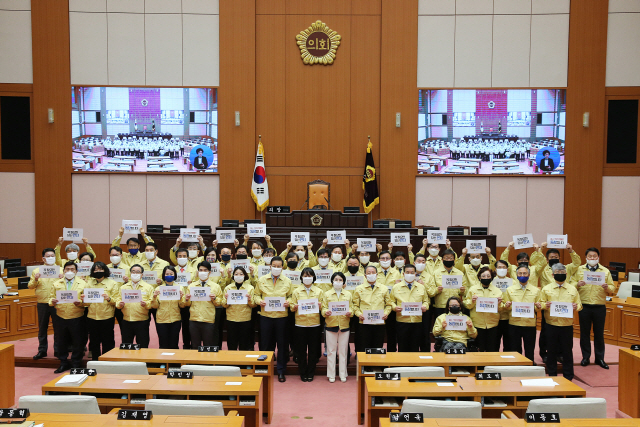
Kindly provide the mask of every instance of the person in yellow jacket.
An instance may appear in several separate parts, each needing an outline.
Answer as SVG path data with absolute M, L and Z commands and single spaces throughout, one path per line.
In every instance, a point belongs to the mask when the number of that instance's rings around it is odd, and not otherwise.
M 252 319 L 252 308 L 256 306 L 253 300 L 254 288 L 251 284 L 249 275 L 242 267 L 238 266 L 232 271 L 233 282 L 227 285 L 223 291 L 222 306 L 226 309 L 227 325 L 227 350 L 254 351 L 254 336 L 255 332 Z M 244 291 L 246 302 L 242 303 L 237 302 L 237 298 L 230 304 L 230 291 Z
M 331 262 L 331 255 L 329 251 L 324 248 L 320 248 L 316 254 L 318 265 L 312 267 L 313 270 L 318 271 L 331 272 L 331 274 L 335 273 L 336 271 L 340 271 L 344 273 L 341 269 L 332 267 L 330 266 Z M 328 291 L 333 287 L 328 283 L 319 283 L 314 286 L 318 287 L 324 292 Z
M 566 284 L 567 275 L 565 266 L 559 262 L 552 267 L 555 283 L 542 288 L 538 300 L 544 313 L 547 325 L 547 340 L 548 350 L 546 368 L 549 376 L 557 376 L 557 357 L 562 354 L 563 376 L 571 381 L 574 377 L 573 360 L 573 318 L 576 313 L 583 309 L 578 291 L 574 286 Z M 551 307 L 554 302 L 568 303 L 568 313 L 556 312 L 559 307 Z
M 59 274 L 57 278 L 41 278 L 40 268 L 35 268 L 32 273 L 28 286 L 29 289 L 35 289 L 37 303 L 38 327 L 38 350 L 37 354 L 33 356 L 34 361 L 47 356 L 48 344 L 48 330 L 50 318 L 54 325 L 57 320 L 57 316 L 55 308 L 49 305 L 51 290 L 54 282 L 64 277 L 59 266 L 57 266 L 55 252 L 53 248 L 46 248 L 42 250 L 42 259 L 45 266 L 51 267 L 56 266 Z M 57 353 L 58 349 L 54 348 L 54 353 Z
M 364 276 L 364 270 L 368 265 L 372 265 L 378 269 L 380 268 L 379 262 L 372 262 L 370 253 L 366 251 L 358 251 L 358 247 L 357 243 L 351 244 L 351 253 L 355 255 L 356 253 L 360 264 L 359 272 L 358 270 L 358 275 Z M 382 252 L 382 245 L 378 243 L 376 245 L 377 253 Z
M 185 266 L 191 270 L 197 270 L 197 265 L 204 260 L 204 256 L 200 256 L 200 250 L 205 251 L 206 249 L 202 236 L 198 235 L 198 242 L 187 242 L 187 256 L 188 262 Z M 174 246 L 170 250 L 170 258 L 171 262 L 175 265 L 179 265 L 178 260 L 176 256 L 182 242 L 182 238 L 178 237 Z
M 570 283 L 577 287 L 583 308 L 579 313 L 580 331 L 580 344 L 582 356 L 581 366 L 586 366 L 590 363 L 591 351 L 591 342 L 590 335 L 593 324 L 595 361 L 596 364 L 605 369 L 610 369 L 604 360 L 605 349 L 604 334 L 606 311 L 605 305 L 607 293 L 614 293 L 616 289 L 609 270 L 599 263 L 599 249 L 592 247 L 586 250 L 586 263 L 578 268 L 576 272 L 571 278 Z M 599 273 L 605 276 L 601 284 L 586 283 L 585 279 L 585 273 Z
M 396 326 L 398 346 L 398 351 L 403 352 L 418 352 L 420 346 L 422 330 L 422 317 L 423 313 L 428 311 L 429 307 L 429 296 L 425 287 L 416 281 L 416 270 L 414 265 L 409 264 L 404 267 L 403 280 L 393 286 L 390 296 L 391 307 L 396 313 Z M 406 315 L 402 315 L 403 303 L 421 303 L 420 310 L 416 314 Z
M 478 333 L 476 341 L 479 351 L 495 352 L 499 351 L 497 339 L 498 326 L 500 317 L 500 311 L 504 310 L 501 306 L 502 299 L 502 291 L 492 284 L 493 278 L 493 272 L 488 266 L 484 266 L 477 272 L 477 279 L 480 281 L 479 285 L 472 285 L 467 292 L 463 303 L 466 308 L 470 310 L 470 316 L 475 327 Z M 491 312 L 478 312 L 478 298 L 495 298 L 495 313 Z
M 114 329 L 115 315 L 115 302 L 119 292 L 120 284 L 109 278 L 110 273 L 108 267 L 102 262 L 99 261 L 94 263 L 86 280 L 85 291 L 85 295 L 87 289 L 102 289 L 100 295 L 103 299 L 103 302 L 97 303 L 84 303 L 88 306 L 87 321 L 87 330 L 90 336 L 89 349 L 93 360 L 99 360 L 100 355 L 106 353 L 115 347 Z
M 509 287 L 516 283 L 508 274 L 509 263 L 502 260 L 497 260 L 494 265 L 495 276 L 494 278 L 493 285 L 502 291 L 503 295 L 503 302 L 504 300 L 504 294 Z M 506 309 L 500 312 L 500 320 L 498 325 L 497 340 L 498 349 L 499 348 L 502 340 L 502 351 L 514 351 L 511 346 L 509 335 L 509 319 L 510 314 L 509 310 Z
M 79 251 L 79 246 L 74 243 L 69 244 L 65 247 L 65 251 L 68 259 L 62 259 L 60 253 L 62 244 L 64 241 L 64 237 L 59 237 L 58 243 L 54 249 L 55 250 L 56 264 L 62 267 L 69 261 L 72 261 L 76 263 L 80 262 Z M 95 259 L 96 255 L 94 251 L 88 243 L 88 239 L 84 236 L 82 240 L 86 248 L 86 252 L 91 253 Z
M 118 246 L 110 247 L 109 253 L 110 259 L 110 263 L 106 266 L 110 269 L 120 269 L 125 270 L 125 274 L 129 274 L 129 270 L 130 266 L 126 264 L 123 260 L 123 253 L 122 249 Z
M 334 272 L 338 271 L 345 272 L 346 270 L 346 259 L 343 253 L 341 245 L 333 245 L 330 250 L 330 261 L 327 267 L 333 269 Z M 345 238 L 344 243 L 346 250 L 346 258 L 351 254 L 351 250 L 350 241 Z M 325 238 L 322 243 L 321 249 L 327 249 L 328 239 Z M 319 257 L 317 252 L 315 256 Z
M 434 325 L 433 331 L 434 337 L 443 336 L 443 344 L 439 351 L 444 352 L 449 348 L 458 350 L 462 349 L 466 349 L 469 338 L 473 338 L 477 337 L 477 331 L 473 324 L 472 319 L 461 313 L 462 305 L 462 300 L 457 296 L 452 296 L 447 299 L 445 307 L 446 312 L 438 316 Z M 466 329 L 462 331 L 458 330 L 453 330 L 448 327 L 447 315 L 457 316 L 461 316 L 465 318 Z
M 436 243 L 428 243 L 428 239 L 424 237 L 423 242 L 423 246 L 417 254 L 428 255 L 426 259 L 426 270 L 429 274 L 434 275 L 434 273 L 438 268 L 442 266 L 442 260 L 443 258 L 439 255 L 442 249 L 440 244 Z M 449 250 L 453 251 L 454 256 L 457 260 L 457 254 L 451 248 L 451 243 L 449 239 L 446 239 L 445 250 Z
M 306 249 L 301 245 L 297 245 L 294 249 L 292 243 L 293 242 L 288 242 L 286 248 L 281 252 L 279 256 L 284 259 L 288 259 L 288 255 L 290 254 L 293 249 L 299 260 L 296 270 L 301 271 L 306 267 L 310 267 L 312 268 L 318 265 L 316 256 L 313 252 L 313 242 L 308 242 Z M 308 255 L 308 259 L 304 258 Z
M 164 349 L 179 349 L 179 337 L 182 324 L 181 313 L 181 309 L 185 304 L 185 290 L 183 286 L 176 285 L 175 280 L 178 274 L 174 266 L 166 265 L 163 269 L 160 276 L 161 284 L 155 288 L 152 299 L 151 304 L 152 309 L 156 309 L 156 316 L 155 321 L 159 344 L 159 348 Z M 178 291 L 176 295 L 173 291 L 171 296 L 165 299 L 162 292 L 168 287 L 177 287 Z
M 447 302 L 451 296 L 463 297 L 468 289 L 468 282 L 463 272 L 454 267 L 456 255 L 453 250 L 448 249 L 443 252 L 441 263 L 441 265 L 435 269 L 432 275 L 433 286 L 436 288 L 436 292 L 434 304 L 434 312 L 436 318 L 447 312 Z M 443 285 L 443 276 L 447 276 L 453 275 L 462 276 L 462 287 L 458 289 L 444 288 Z M 430 260 L 427 260 L 427 265 L 429 265 Z
M 190 320 L 189 324 L 192 348 L 196 349 L 200 346 L 211 346 L 216 345 L 217 340 L 215 324 L 216 320 L 216 312 L 215 308 L 222 303 L 222 292 L 220 286 L 210 277 L 211 265 L 208 261 L 202 261 L 198 266 L 198 277 L 189 284 L 185 298 L 185 306 L 190 306 Z M 191 301 L 192 295 L 205 287 L 210 287 L 209 299 L 205 301 Z
M 289 303 L 291 312 L 295 313 L 295 324 L 293 336 L 297 357 L 300 376 L 303 382 L 310 382 L 314 380 L 316 366 L 320 351 L 320 347 L 322 332 L 320 321 L 320 312 L 324 299 L 324 293 L 321 289 L 314 285 L 316 278 L 314 270 L 308 267 L 302 270 L 301 277 L 302 285 L 294 289 L 289 299 Z M 301 314 L 300 311 L 303 305 L 310 306 L 313 302 L 317 311 L 310 313 Z M 344 274 L 340 283 L 344 285 Z
M 146 272 L 154 271 L 157 273 L 158 279 L 160 279 L 165 267 L 170 265 L 168 262 L 158 257 L 158 245 L 154 242 L 146 243 L 144 255 L 145 257 L 144 261 L 140 264 Z
M 154 287 L 141 280 L 142 274 L 145 270 L 138 264 L 133 264 L 130 269 L 131 280 L 121 285 L 119 293 L 116 298 L 116 307 L 122 309 L 123 318 L 120 327 L 122 343 L 134 343 L 134 339 L 137 344 L 142 348 L 148 348 L 149 342 L 149 311 L 154 290 Z M 123 290 L 133 290 L 140 291 L 141 302 L 125 302 L 123 299 Z
M 424 287 L 425 291 L 428 295 L 430 303 L 430 307 L 433 308 L 434 299 L 437 289 L 431 275 L 426 268 L 426 260 L 427 256 L 422 253 L 415 254 L 414 265 L 416 269 L 416 282 Z M 433 309 L 423 312 L 422 316 L 419 351 L 424 352 L 431 352 L 431 342 L 430 338 L 432 330 L 432 315 Z
M 82 300 L 82 294 L 86 283 L 77 276 L 77 264 L 68 260 L 63 269 L 64 278 L 54 282 L 50 291 L 49 305 L 55 307 L 58 319 L 54 326 L 54 348 L 58 351 L 56 355 L 60 361 L 60 365 L 53 373 L 60 373 L 72 368 L 80 367 L 82 361 L 86 339 L 86 327 L 84 315 L 84 306 Z M 58 291 L 75 291 L 77 296 L 74 302 L 58 301 Z M 71 363 L 68 362 L 68 343 L 69 339 L 72 348 Z
M 139 264 L 144 261 L 144 255 L 140 251 L 140 242 L 136 236 L 131 238 L 127 239 L 127 244 L 128 252 L 123 253 L 122 258 L 122 262 L 129 267 L 129 268 L 135 264 Z M 118 236 L 113 240 L 111 246 L 114 247 L 119 247 L 124 233 L 124 228 L 120 227 Z M 144 243 L 153 242 L 152 238 L 146 235 L 145 229 L 140 229 L 140 234 L 142 235 Z
M 327 356 L 327 376 L 330 383 L 335 382 L 336 353 L 339 360 L 339 375 L 341 382 L 346 382 L 349 348 L 349 338 L 351 327 L 350 319 L 352 318 L 354 310 L 352 304 L 352 294 L 345 289 L 346 278 L 341 276 L 342 273 L 336 272 L 332 276 L 333 289 L 325 292 L 321 310 L 321 312 L 325 319 L 326 324 L 325 328 Z M 347 312 L 343 313 L 333 312 L 330 307 L 330 302 L 346 302 L 348 307 Z M 340 287 L 341 279 L 343 283 Z
M 378 270 L 373 266 L 367 266 L 365 273 L 366 282 L 356 288 L 352 295 L 352 302 L 355 316 L 359 318 L 358 331 L 356 337 L 356 352 L 364 352 L 366 348 L 382 348 L 384 341 L 386 328 L 384 323 L 387 319 L 392 310 L 389 289 L 378 281 Z M 370 310 L 383 310 L 382 323 L 372 324 L 364 324 L 365 317 Z M 386 255 L 390 258 L 388 252 Z
M 509 343 L 511 350 L 525 355 L 535 366 L 534 357 L 536 334 L 536 309 L 540 311 L 541 305 L 538 301 L 539 288 L 529 282 L 529 268 L 523 265 L 517 268 L 518 281 L 508 288 L 503 293 L 503 300 L 502 304 L 509 316 Z M 513 314 L 512 305 L 514 302 L 521 303 L 530 303 L 534 306 L 529 308 L 529 313 L 518 312 L 515 317 Z M 500 265 L 503 261 L 498 261 L 497 270 L 507 265 Z M 534 317 L 526 317 L 532 315 Z
M 496 261 L 495 257 L 493 256 L 489 247 L 484 248 L 490 264 L 482 264 L 482 254 L 475 253 L 469 255 L 466 246 L 462 251 L 462 256 L 457 258 L 455 265 L 456 268 L 463 272 L 471 288 L 471 286 L 481 285 L 478 276 L 479 271 L 484 267 L 488 267 L 492 270 L 494 270 Z M 469 263 L 465 264 L 465 258 L 468 254 Z
M 379 254 L 379 258 L 380 268 L 377 274 L 377 280 L 381 285 L 385 286 L 390 294 L 394 285 L 400 281 L 402 277 L 401 272 L 398 268 L 390 266 L 392 258 L 390 251 L 381 251 Z M 392 310 L 385 321 L 385 325 L 387 345 L 387 352 L 397 352 L 396 313 Z

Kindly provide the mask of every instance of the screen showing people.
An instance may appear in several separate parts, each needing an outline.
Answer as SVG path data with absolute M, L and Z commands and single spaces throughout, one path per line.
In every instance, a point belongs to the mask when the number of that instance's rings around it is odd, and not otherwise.
M 474 89 L 468 90 L 419 90 L 418 150 L 418 174 L 470 174 L 503 175 L 564 174 L 566 102 L 566 89 Z
M 103 87 L 72 87 L 72 166 L 74 171 L 103 172 L 218 172 L 218 114 L 217 88 L 161 88 Z

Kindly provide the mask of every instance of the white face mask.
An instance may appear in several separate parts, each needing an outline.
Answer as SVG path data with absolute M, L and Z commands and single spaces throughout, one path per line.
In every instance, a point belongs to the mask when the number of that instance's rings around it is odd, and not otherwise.
M 395 262 L 394 260 L 395 267 L 397 267 L 399 269 L 403 268 L 405 264 L 405 261 L 403 260 L 396 260 Z
M 338 253 L 334 253 L 331 255 L 331 259 L 336 263 L 340 262 L 342 258 L 342 255 Z
M 470 258 L 470 264 L 474 266 L 477 266 L 481 264 L 481 259 L 476 258 L 472 258 L 471 260 Z
M 321 267 L 325 267 L 327 266 L 329 262 L 329 258 L 318 258 L 318 262 Z
M 198 274 L 199 279 L 202 281 L 204 281 L 208 279 L 210 273 L 207 271 L 199 271 Z
M 342 290 L 343 286 L 343 282 L 339 281 L 334 281 L 333 284 L 334 289 L 337 291 Z
M 507 269 L 503 268 L 498 268 L 500 269 L 496 269 L 496 274 L 497 272 L 498 277 L 502 278 L 506 276 L 508 271 Z
M 302 260 L 305 256 L 305 252 L 303 251 L 297 251 L 295 252 L 300 260 Z
M 281 273 L 282 272 L 282 268 L 278 267 L 271 267 L 271 272 L 274 277 L 278 277 Z
M 258 249 L 253 249 L 252 252 L 253 257 L 256 258 L 260 257 L 262 254 L 262 250 Z
M 380 261 L 380 265 L 384 268 L 386 269 L 390 267 L 391 263 L 390 259 L 385 261 Z
M 368 274 L 367 273 L 366 278 L 369 283 L 372 283 L 376 281 L 377 279 L 377 274 Z
M 309 277 L 305 276 L 306 277 L 302 277 L 302 280 L 305 285 L 311 285 L 313 282 L 313 277 Z
M 118 265 L 121 261 L 121 257 L 119 256 L 111 256 L 110 259 L 111 263 L 115 265 Z
M 188 250 L 188 257 L 192 259 L 195 258 L 196 258 L 198 251 L 196 250 Z
M 155 252 L 145 252 L 145 257 L 146 255 L 147 260 L 153 260 L 155 257 Z
M 412 283 L 415 279 L 415 274 L 412 274 L 408 273 L 404 275 L 405 282 L 410 283 Z
M 599 259 L 591 260 L 593 259 L 588 259 L 587 262 L 590 266 L 594 266 L 598 265 L 599 261 Z
M 242 275 L 234 275 L 234 279 L 236 283 L 243 283 L 245 280 L 244 276 Z
M 270 264 L 273 257 L 263 257 L 265 264 L 268 265 Z
M 141 274 L 131 274 L 131 279 L 133 282 L 137 282 L 140 281 L 141 277 Z
M 177 258 L 177 261 L 180 266 L 183 267 L 187 264 L 188 260 L 187 258 Z
M 434 257 L 438 256 L 439 252 L 439 249 L 435 248 L 429 248 L 429 250 L 428 251 L 431 256 Z
M 66 271 L 64 274 L 66 279 L 68 280 L 72 280 L 76 275 L 76 273 L 72 271 Z
M 416 263 L 415 266 L 417 271 L 420 272 L 424 271 L 425 270 L 426 264 L 422 263 Z
M 78 255 L 78 252 L 68 252 L 67 255 L 69 260 L 73 261 L 77 259 Z
M 48 265 L 53 265 L 55 262 L 55 257 L 46 257 L 45 259 L 45 263 Z
M 360 256 L 359 259 L 361 264 L 368 264 L 370 260 L 370 256 Z

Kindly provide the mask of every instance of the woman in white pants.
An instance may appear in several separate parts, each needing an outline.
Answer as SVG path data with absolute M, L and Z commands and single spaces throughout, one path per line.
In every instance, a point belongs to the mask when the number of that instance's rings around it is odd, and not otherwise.
M 346 382 L 347 374 L 347 355 L 349 351 L 349 334 L 350 336 L 349 323 L 353 312 L 351 292 L 344 290 L 346 283 L 346 278 L 342 272 L 334 272 L 331 279 L 334 288 L 326 292 L 322 307 L 322 313 L 326 320 L 327 371 L 327 377 L 331 383 L 335 382 L 336 351 L 338 353 L 339 359 L 339 377 L 342 382 Z M 331 311 L 329 304 L 332 302 L 347 302 L 347 311 L 341 313 Z

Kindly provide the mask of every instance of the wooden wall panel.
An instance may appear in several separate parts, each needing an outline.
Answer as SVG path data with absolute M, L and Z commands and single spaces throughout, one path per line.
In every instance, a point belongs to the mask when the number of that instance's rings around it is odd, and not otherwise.
M 285 0 L 255 0 L 256 6 L 256 15 L 264 14 L 283 15 L 285 12 Z
M 267 171 L 269 187 L 269 193 L 270 205 L 283 206 L 287 205 L 285 192 L 286 188 L 285 177 L 284 175 L 274 175 L 269 173 L 269 167 L 267 167 Z
M 303 14 L 316 16 L 322 14 L 336 14 L 347 15 L 351 14 L 351 2 L 343 0 L 324 0 L 320 1 L 314 0 L 309 1 L 291 0 L 285 0 L 286 8 L 285 13 L 289 15 Z
M 351 11 L 352 15 L 381 15 L 381 0 L 351 0 Z
M 24 262 L 29 262 L 43 259 L 41 258 L 41 250 L 47 247 L 42 245 L 42 249 L 36 249 L 36 244 L 26 243 L 0 243 L 0 256 L 11 258 L 20 258 Z M 56 242 L 51 242 L 48 246 L 53 247 Z

